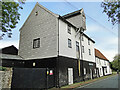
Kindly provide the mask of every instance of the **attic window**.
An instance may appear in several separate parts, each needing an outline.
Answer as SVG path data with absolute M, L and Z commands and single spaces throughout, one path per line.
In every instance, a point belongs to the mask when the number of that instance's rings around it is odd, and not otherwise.
M 36 11 L 35 13 L 36 17 L 38 15 L 38 11 Z

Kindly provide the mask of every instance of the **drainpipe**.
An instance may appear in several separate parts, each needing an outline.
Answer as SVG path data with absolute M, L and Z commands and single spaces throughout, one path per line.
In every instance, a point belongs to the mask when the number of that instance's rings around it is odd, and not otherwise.
M 83 78 L 84 78 L 83 74 L 84 76 L 83 71 L 83 60 L 82 47 L 82 42 L 81 37 L 83 34 L 83 29 L 82 28 L 78 28 L 80 29 L 80 41 L 81 51 L 80 49 L 81 53 L 81 62 L 82 60 L 81 65 L 81 69 L 82 67 L 81 71 L 82 69 L 81 74 Z

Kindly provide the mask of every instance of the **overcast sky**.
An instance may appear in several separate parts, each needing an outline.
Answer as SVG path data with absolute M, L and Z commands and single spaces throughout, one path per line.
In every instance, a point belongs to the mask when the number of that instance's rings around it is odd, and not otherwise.
M 86 16 L 86 24 L 87 30 L 85 32 L 87 35 L 95 41 L 95 48 L 99 49 L 110 61 L 112 61 L 114 56 L 118 53 L 118 26 L 117 24 L 113 26 L 108 20 L 108 18 L 106 14 L 102 13 L 103 9 L 100 5 L 101 5 L 101 2 L 71 2 L 69 3 L 64 0 L 66 2 L 39 2 L 39 4 L 40 4 L 47 8 L 51 11 L 62 16 L 63 15 L 80 9 L 83 8 Z M 37 2 L 28 2 L 23 5 L 24 10 L 19 10 L 19 11 L 21 15 L 21 19 L 18 24 L 16 28 L 12 31 L 13 35 L 12 38 L 8 38 L 5 36 L 3 40 L 0 40 L 0 48 L 2 48 L 11 45 L 15 45 L 18 49 L 19 47 L 19 30 L 27 18 L 34 7 L 36 3 Z

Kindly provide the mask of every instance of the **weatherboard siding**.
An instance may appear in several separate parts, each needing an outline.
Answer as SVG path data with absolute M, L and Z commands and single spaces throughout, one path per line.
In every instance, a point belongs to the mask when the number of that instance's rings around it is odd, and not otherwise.
M 84 19 L 85 22 L 83 22 L 83 18 L 82 14 L 79 15 L 78 15 L 65 19 L 67 20 L 72 24 L 79 28 L 82 27 L 86 28 L 86 22 Z
M 23 26 L 20 31 L 19 54 L 22 57 L 26 60 L 31 59 L 43 58 L 56 57 L 57 55 L 58 48 L 57 41 L 58 43 L 57 39 L 58 35 L 57 37 L 58 31 L 58 19 L 53 15 L 44 9 L 42 8 L 38 5 L 36 5 L 28 19 Z M 35 49 L 33 49 L 33 39 L 37 39 L 35 38 L 40 38 L 40 47 Z M 38 15 L 36 17 L 35 12 L 38 11 Z

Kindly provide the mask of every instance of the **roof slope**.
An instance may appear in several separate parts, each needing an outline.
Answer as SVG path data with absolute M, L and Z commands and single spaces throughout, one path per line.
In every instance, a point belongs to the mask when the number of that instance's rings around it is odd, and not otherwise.
M 67 19 L 67 18 L 75 16 L 80 14 L 85 11 L 83 9 L 82 7 L 82 9 L 72 12 L 62 16 L 63 18 Z
M 110 61 L 97 49 L 95 49 L 95 56 L 105 60 L 106 60 Z

